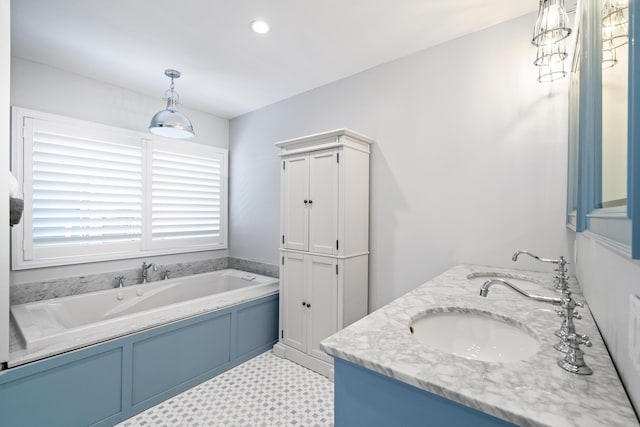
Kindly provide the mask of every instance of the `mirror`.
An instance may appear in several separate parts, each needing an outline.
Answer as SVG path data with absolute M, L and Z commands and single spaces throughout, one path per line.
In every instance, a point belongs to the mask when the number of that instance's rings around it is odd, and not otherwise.
M 577 222 L 576 213 L 578 198 L 578 165 L 579 159 L 578 155 L 579 141 L 579 124 L 580 117 L 579 113 L 580 79 L 580 45 L 576 43 L 570 72 L 568 116 L 569 122 L 568 134 L 569 142 L 568 146 L 569 150 L 568 157 L 568 197 L 567 206 L 568 218 L 567 223 L 575 229 Z
M 627 124 L 628 110 L 628 3 L 621 0 L 605 0 L 603 2 L 602 19 L 602 119 L 601 166 L 601 195 L 596 195 L 596 208 L 606 208 L 627 205 L 627 164 L 628 128 Z

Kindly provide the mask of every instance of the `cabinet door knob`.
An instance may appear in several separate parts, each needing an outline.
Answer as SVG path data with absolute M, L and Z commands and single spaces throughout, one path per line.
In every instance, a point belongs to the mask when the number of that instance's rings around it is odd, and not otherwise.
M 314 202 L 312 200 L 308 200 L 308 203 L 311 204 Z
M 302 304 L 303 307 L 306 306 L 306 302 L 303 301 Z
M 310 303 L 306 303 L 306 307 L 309 308 L 310 308 Z
M 308 200 L 304 200 L 304 204 L 307 204 L 309 201 Z

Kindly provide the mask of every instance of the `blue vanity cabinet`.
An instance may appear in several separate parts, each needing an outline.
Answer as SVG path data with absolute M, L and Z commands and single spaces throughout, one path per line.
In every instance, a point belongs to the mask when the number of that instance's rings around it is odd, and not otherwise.
M 478 427 L 515 426 L 508 422 L 386 376 L 335 357 L 334 364 L 335 368 L 334 379 L 335 393 L 334 414 L 336 427 L 366 426 L 370 427 L 385 426 L 422 427 L 426 426 L 443 427 L 471 426 Z
M 271 348 L 278 338 L 278 317 L 279 295 L 275 294 L 262 298 L 176 322 L 13 368 L 0 372 L 0 427 L 45 426 L 50 427 L 111 426 L 225 371 Z

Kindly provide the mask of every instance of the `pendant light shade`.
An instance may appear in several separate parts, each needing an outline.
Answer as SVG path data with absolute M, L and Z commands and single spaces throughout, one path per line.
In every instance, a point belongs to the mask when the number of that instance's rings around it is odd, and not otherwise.
M 554 64 L 565 60 L 568 56 L 565 42 L 566 41 L 562 40 L 554 44 L 539 46 L 536 58 L 533 64 L 539 67 L 550 66 Z
M 565 4 L 564 0 L 541 0 L 539 6 L 539 10 L 533 33 L 532 44 L 539 47 L 553 45 L 569 36 L 571 32 L 568 16 L 565 8 Z
M 602 60 L 602 68 L 605 69 L 610 68 L 616 65 L 618 61 L 617 60 L 616 50 L 613 46 L 612 41 L 604 41 L 603 45 Z
M 565 68 L 564 60 L 555 62 L 539 66 L 538 67 L 538 82 L 543 83 L 550 83 L 556 80 L 558 80 L 566 76 L 567 72 Z
M 538 13 L 534 28 L 533 35 L 531 42 L 537 49 L 537 54 L 534 63 L 538 70 L 538 82 L 543 83 L 548 83 L 562 78 L 567 75 L 564 62 L 568 55 L 566 47 L 566 39 L 571 33 L 568 15 L 565 8 L 565 4 L 564 0 L 540 0 Z
M 628 43 L 628 16 L 629 4 L 628 0 L 603 0 L 603 5 L 602 14 L 603 18 L 602 25 L 602 38 L 605 45 L 609 44 L 609 48 L 615 49 Z
M 164 74 L 171 79 L 170 89 L 166 91 L 165 95 L 166 105 L 166 109 L 158 112 L 153 117 L 148 128 L 151 133 L 165 137 L 177 139 L 186 139 L 193 138 L 195 135 L 191 121 L 182 113 L 178 111 L 179 99 L 179 95 L 174 89 L 174 80 L 182 76 L 178 70 L 167 69 Z

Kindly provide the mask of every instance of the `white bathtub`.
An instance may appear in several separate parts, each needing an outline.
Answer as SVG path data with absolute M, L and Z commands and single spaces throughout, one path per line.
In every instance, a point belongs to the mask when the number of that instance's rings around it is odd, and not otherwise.
M 171 322 L 269 295 L 278 291 L 279 281 L 273 278 L 231 269 L 125 287 L 11 306 L 11 312 L 22 335 L 28 352 L 53 347 L 60 350 L 69 350 Z

